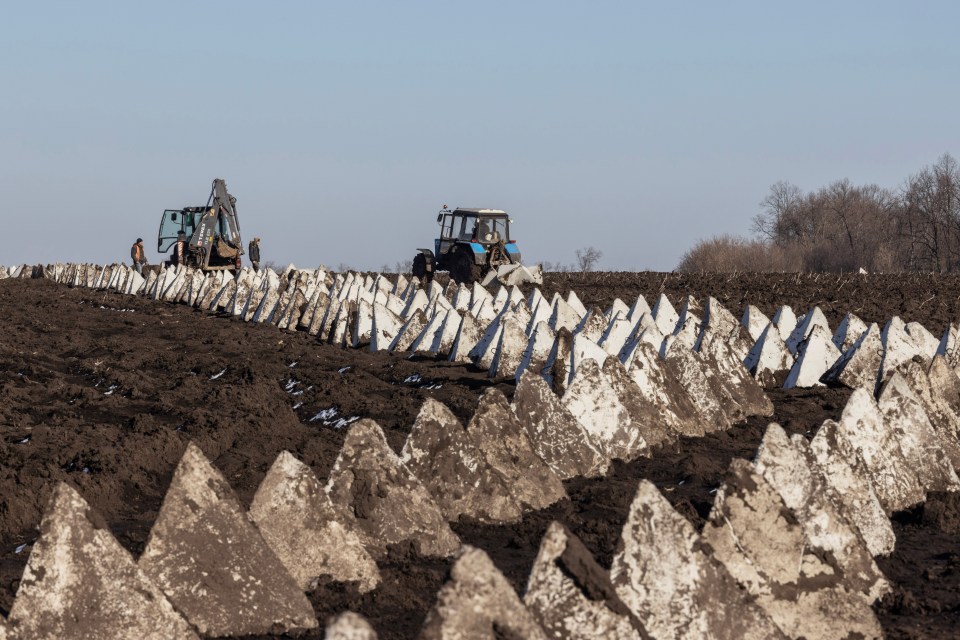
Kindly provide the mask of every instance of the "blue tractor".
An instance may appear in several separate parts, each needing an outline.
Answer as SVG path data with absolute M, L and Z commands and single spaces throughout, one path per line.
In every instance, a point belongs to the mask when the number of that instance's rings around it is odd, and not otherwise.
M 423 280 L 431 280 L 435 271 L 448 271 L 452 279 L 459 283 L 469 283 L 479 281 L 491 271 L 503 266 L 520 263 L 521 253 L 510 235 L 510 218 L 503 210 L 489 209 L 458 208 L 450 210 L 445 205 L 436 218 L 440 228 L 440 237 L 436 239 L 434 249 L 420 248 L 413 261 L 412 274 Z

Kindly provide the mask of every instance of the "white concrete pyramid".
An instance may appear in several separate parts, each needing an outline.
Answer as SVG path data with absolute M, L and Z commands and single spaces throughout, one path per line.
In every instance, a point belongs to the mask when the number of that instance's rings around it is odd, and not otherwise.
M 790 371 L 784 383 L 784 388 L 806 388 L 823 385 L 820 379 L 840 357 L 841 353 L 834 345 L 830 334 L 823 324 L 815 323 L 809 325 L 810 331 L 794 350 L 797 355 L 797 359 Z M 806 322 L 795 330 L 794 335 L 798 334 L 807 324 Z
M 580 638 L 585 640 L 630 639 L 640 640 L 649 637 L 641 623 L 619 599 L 610 580 L 608 572 L 599 565 L 582 543 L 560 523 L 552 522 L 545 533 L 527 583 L 524 603 L 550 638 Z
M 177 467 L 144 551 L 138 561 L 139 566 L 161 589 L 180 613 L 203 635 L 215 636 L 261 634 L 280 629 L 292 631 L 315 628 L 317 624 L 311 604 L 262 537 L 223 476 L 209 462 L 196 445 L 190 443 Z
M 459 552 L 448 579 L 437 595 L 437 601 L 428 613 L 420 634 L 420 640 L 494 640 L 501 638 L 532 640 L 547 640 L 547 636 L 512 588 L 484 551 L 465 545 Z
M 103 520 L 73 488 L 61 482 L 54 490 L 40 526 L 40 534 L 31 551 L 10 612 L 10 636 L 18 638 L 59 638 L 64 640 L 85 638 L 152 639 L 197 639 L 196 634 L 147 575 L 139 569 L 131 556 L 114 538 Z M 5 622 L 0 615 L 0 638 L 5 636 Z
M 822 477 L 829 488 L 831 497 L 861 536 L 872 556 L 884 556 L 893 552 L 896 540 L 891 524 L 875 492 L 865 463 L 838 423 L 828 420 L 823 423 L 810 443 L 810 448 Z
M 869 390 L 872 394 L 876 387 L 881 364 L 883 359 L 883 347 L 880 336 L 880 329 L 876 323 L 872 323 L 869 327 L 843 354 L 822 377 L 826 382 L 841 384 L 850 388 L 863 388 Z
M 617 594 L 654 638 L 772 639 L 784 637 L 765 613 L 747 598 L 724 568 L 702 551 L 700 538 L 691 524 L 671 506 L 652 483 L 642 479 L 631 506 L 612 565 L 611 578 Z
M 660 332 L 665 336 L 673 334 L 679 319 L 679 315 L 665 295 L 661 293 L 656 302 L 652 311 L 652 315 Z
M 843 353 L 847 351 L 869 328 L 868 324 L 852 313 L 847 313 L 838 326 L 833 336 L 833 342 L 839 351 Z
M 284 450 L 278 456 L 260 485 L 251 504 L 249 513 L 267 543 L 302 589 L 307 591 L 319 577 L 329 577 L 336 581 L 358 583 L 360 592 L 369 592 L 380 583 L 380 574 L 375 562 L 365 548 L 352 517 L 348 512 L 335 508 L 311 469 Z
M 754 341 L 758 341 L 768 325 L 771 323 L 770 319 L 765 315 L 754 305 L 748 305 L 745 310 L 741 318 L 741 325 L 746 328 L 749 335 Z

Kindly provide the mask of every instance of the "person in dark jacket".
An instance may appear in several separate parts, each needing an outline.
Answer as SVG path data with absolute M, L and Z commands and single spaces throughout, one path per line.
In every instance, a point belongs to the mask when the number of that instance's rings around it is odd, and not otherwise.
M 253 266 L 254 270 L 259 270 L 260 260 L 260 238 L 255 236 L 248 246 L 248 256 Z
M 142 275 L 143 271 L 142 272 L 143 266 L 147 263 L 145 255 L 142 238 L 138 238 L 131 248 L 131 259 L 135 270 Z

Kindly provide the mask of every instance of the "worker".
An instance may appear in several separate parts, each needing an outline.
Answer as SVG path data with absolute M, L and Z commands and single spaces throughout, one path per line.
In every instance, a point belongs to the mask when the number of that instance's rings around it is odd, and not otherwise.
M 133 263 L 133 267 L 141 276 L 143 272 L 143 266 L 147 263 L 144 250 L 142 238 L 138 238 L 131 248 L 131 258 Z
M 248 246 L 248 255 L 254 270 L 259 270 L 260 262 L 260 238 L 255 236 Z
M 187 247 L 188 243 L 184 231 L 178 232 L 177 241 L 174 245 L 174 249 L 169 263 L 174 266 L 185 264 L 187 252 Z

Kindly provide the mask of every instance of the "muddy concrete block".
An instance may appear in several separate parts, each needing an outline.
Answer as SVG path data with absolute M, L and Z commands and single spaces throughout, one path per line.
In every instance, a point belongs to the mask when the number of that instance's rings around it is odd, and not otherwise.
M 531 371 L 526 371 L 521 376 L 514 395 L 512 409 L 524 426 L 538 456 L 548 464 L 558 477 L 565 480 L 577 476 L 593 477 L 605 474 L 609 465 L 608 460 L 591 441 L 590 437 L 583 427 L 564 406 L 542 378 Z
M 810 449 L 824 481 L 830 490 L 830 497 L 859 533 L 873 557 L 887 555 L 893 552 L 896 541 L 892 526 L 874 489 L 865 463 L 838 423 L 828 419 L 823 423 L 810 443 Z
M 949 360 L 944 356 L 938 356 L 933 359 L 928 367 L 927 372 L 931 387 L 931 393 L 954 414 L 960 416 L 960 379 L 949 364 Z M 960 436 L 960 429 L 958 429 L 958 436 Z
M 886 323 L 881 335 L 881 341 L 884 347 L 884 352 L 877 383 L 878 387 L 888 380 L 893 373 L 901 366 L 917 356 L 922 357 L 920 350 L 914 341 L 906 331 L 905 325 L 899 317 L 895 316 Z
M 699 347 L 699 354 L 710 370 L 718 372 L 718 376 L 730 398 L 741 408 L 746 416 L 772 416 L 775 408 L 758 382 L 749 375 L 749 371 L 744 366 L 740 348 L 736 344 L 736 337 L 727 337 L 711 329 L 704 330 Z M 741 331 L 741 326 L 733 324 L 734 330 Z M 747 344 L 741 340 L 741 346 Z M 730 321 L 734 322 L 731 315 Z
M 851 345 L 846 349 L 842 355 L 827 371 L 821 378 L 825 383 L 841 384 L 853 389 L 863 388 L 873 393 L 876 387 L 883 358 L 883 347 L 880 337 L 880 329 L 876 323 L 871 323 L 867 330 Z
M 671 335 L 676 328 L 679 320 L 679 315 L 669 300 L 664 294 L 660 294 L 652 309 L 651 314 L 655 321 L 658 328 L 663 335 Z
M 741 318 L 741 324 L 747 331 L 753 341 L 759 340 L 766 327 L 771 323 L 770 319 L 757 308 L 753 305 L 748 305 L 745 310 Z
M 407 351 L 414 343 L 427 325 L 428 321 L 424 313 L 417 308 L 409 317 L 389 347 L 389 351 Z
M 956 436 L 960 428 L 960 417 L 933 387 L 930 377 L 925 369 L 920 363 L 912 361 L 901 369 L 905 381 L 921 405 L 934 430 L 939 444 L 954 470 L 960 468 L 960 439 Z M 936 356 L 936 360 L 943 364 L 943 356 Z
M 563 394 L 571 374 L 570 370 L 571 352 L 573 337 L 566 328 L 556 331 L 554 343 L 551 348 L 550 352 L 541 372 L 544 378 L 558 396 Z
M 622 403 L 611 383 L 602 372 L 598 363 L 591 358 L 583 361 L 576 373 L 573 382 L 563 395 L 562 402 L 565 407 L 581 425 L 600 452 L 609 459 L 631 460 L 648 453 L 649 449 L 639 430 L 632 423 L 629 412 Z
M 503 638 L 533 640 L 546 640 L 547 636 L 502 574 L 483 551 L 469 546 L 463 546 L 450 573 L 450 577 L 438 593 L 436 603 L 428 613 L 419 640 L 499 640 Z
M 777 385 L 778 380 L 784 378 L 794 364 L 794 359 L 782 339 L 776 326 L 771 322 L 765 326 L 744 361 L 744 365 L 761 386 L 765 388 L 771 388 Z
M 370 623 L 362 616 L 353 612 L 348 611 L 337 615 L 330 619 L 325 628 L 324 640 L 377 640 L 377 635 Z
M 788 348 L 793 354 L 797 354 L 801 344 L 810 337 L 815 327 L 819 327 L 828 337 L 828 341 L 832 344 L 832 332 L 825 316 L 818 306 L 815 306 L 797 322 L 796 326 L 785 340 Z
M 841 353 L 845 352 L 867 331 L 869 327 L 866 323 L 853 313 L 847 313 L 841 321 L 833 335 L 833 343 Z
M 826 327 L 820 324 L 814 324 L 803 340 L 797 346 L 795 350 L 797 358 L 784 383 L 784 388 L 806 388 L 823 385 L 820 379 L 837 361 L 841 357 L 841 353 L 834 345 Z M 802 325 L 795 332 L 801 331 Z
M 483 452 L 468 432 L 447 407 L 429 397 L 421 408 L 401 453 L 401 462 L 418 477 L 434 498 L 448 521 L 455 521 L 463 514 L 484 522 L 505 522 L 518 520 L 522 512 L 505 481 L 487 462 Z
M 668 348 L 665 353 L 664 366 L 671 371 L 674 376 L 686 390 L 700 416 L 700 422 L 705 433 L 729 429 L 732 423 L 725 408 L 713 388 L 701 360 L 696 353 L 680 345 L 676 345 Z
M 542 509 L 567 497 L 561 481 L 548 465 L 537 455 L 524 427 L 511 408 L 504 395 L 497 389 L 491 388 L 481 396 L 477 409 L 467 426 L 467 430 L 476 445 L 483 453 L 488 465 L 503 478 L 514 499 L 523 509 Z
M 387 307 L 376 302 L 373 306 L 370 340 L 370 351 L 378 351 L 387 350 L 400 331 L 403 325 L 402 319 Z M 320 294 L 322 299 L 325 294 Z
M 661 406 L 657 404 L 653 397 L 646 396 L 621 363 L 616 357 L 610 356 L 604 361 L 601 372 L 606 378 L 617 397 L 626 410 L 634 428 L 638 430 L 649 448 L 675 441 L 680 433 L 675 431 L 671 422 L 667 420 Z
M 840 422 L 840 429 L 845 437 L 858 452 L 864 462 L 871 483 L 884 509 L 889 513 L 909 508 L 923 502 L 925 493 L 912 464 L 908 462 L 900 445 L 902 434 L 887 423 L 871 393 L 863 389 L 855 389 L 844 408 Z
M 699 638 L 734 639 L 764 639 L 784 637 L 766 614 L 746 596 L 723 566 L 703 552 L 700 538 L 688 520 L 674 510 L 651 482 L 642 480 L 631 506 L 611 568 L 611 580 L 618 595 L 653 637 L 659 639 Z
M 794 514 L 802 529 L 808 545 L 813 549 L 822 551 L 821 555 L 837 574 L 841 576 L 841 584 L 848 590 L 861 593 L 868 602 L 873 602 L 889 590 L 889 584 L 874 561 L 869 549 L 855 527 L 835 504 L 829 487 L 820 470 L 805 438 L 799 435 L 790 438 L 778 424 L 770 424 L 755 458 L 755 468 L 778 494 L 788 509 Z
M 288 452 L 280 453 L 257 490 L 251 505 L 249 513 L 264 539 L 303 591 L 308 591 L 319 577 L 329 577 L 336 581 L 357 583 L 361 592 L 368 592 L 380 583 L 379 571 L 373 559 L 365 549 L 353 518 L 347 511 L 336 509 L 311 470 Z
M 173 604 L 202 635 L 227 636 L 310 629 L 317 626 L 312 606 L 300 588 L 264 540 L 223 476 L 208 461 L 197 446 L 190 443 L 177 467 L 144 551 L 138 562 L 140 567 L 161 589 Z
M 904 327 L 905 331 L 910 339 L 916 347 L 919 353 L 925 361 L 928 361 L 936 355 L 939 347 L 939 340 L 919 322 L 909 322 Z
M 684 436 L 702 436 L 704 432 L 701 416 L 687 390 L 673 373 L 673 369 L 657 355 L 655 348 L 641 340 L 635 344 L 628 357 L 629 363 L 628 373 L 643 395 L 657 406 L 661 417 L 671 431 Z
M 518 383 L 524 373 L 528 371 L 536 374 L 540 373 L 549 357 L 556 338 L 556 334 L 545 321 L 540 321 L 530 333 L 515 374 L 515 379 Z
M 508 377 L 514 377 L 521 363 L 528 340 L 525 334 L 523 325 L 512 315 L 505 320 L 489 371 L 489 376 L 493 378 Z
M 598 564 L 583 544 L 560 523 L 552 522 L 543 538 L 527 584 L 524 603 L 550 638 L 567 639 L 640 639 L 649 637 L 641 623 L 617 595 L 607 571 Z
M 112 536 L 105 522 L 76 491 L 61 482 L 55 489 L 40 527 L 40 536 L 32 548 L 10 615 L 10 636 L 20 638 L 107 638 L 196 639 L 196 634 L 159 589 Z M 0 637 L 3 637 L 3 621 L 0 617 Z
M 890 429 L 897 433 L 900 446 L 908 463 L 916 473 L 923 488 L 928 491 L 955 491 L 960 489 L 960 481 L 920 401 L 910 388 L 903 374 L 898 371 L 894 373 L 882 388 L 878 402 L 879 408 Z
M 370 550 L 375 556 L 384 553 L 387 545 L 412 540 L 423 555 L 445 556 L 452 554 L 459 546 L 459 539 L 450 529 L 441 510 L 421 481 L 407 468 L 390 448 L 379 426 L 371 420 L 361 420 L 351 425 L 329 478 L 327 491 L 334 504 L 353 513 L 371 545 Z
M 877 638 L 883 636 L 879 624 L 864 594 L 848 589 L 844 583 L 844 575 L 828 563 L 829 554 L 812 546 L 796 516 L 783 502 L 778 493 L 748 461 L 734 459 L 724 485 L 718 490 L 715 503 L 702 535 L 704 544 L 758 603 L 786 636 L 793 638 L 836 640 L 852 637 Z
M 625 346 L 633 331 L 635 324 L 629 320 L 624 312 L 617 311 L 608 323 L 598 343 L 609 355 L 618 356 Z

